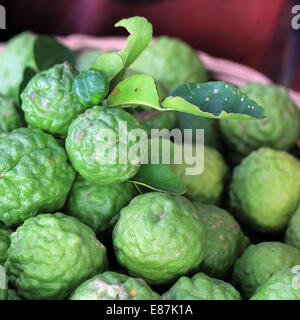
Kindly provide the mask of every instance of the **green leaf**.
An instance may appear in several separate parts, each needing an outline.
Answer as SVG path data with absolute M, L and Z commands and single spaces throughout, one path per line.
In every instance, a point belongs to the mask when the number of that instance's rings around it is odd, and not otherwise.
M 96 62 L 96 64 L 92 67 L 94 68 L 105 73 L 109 81 L 113 80 L 125 67 L 123 60 L 120 55 L 116 52 L 108 52 L 110 53 L 105 53 L 99 56 L 99 57 Z
M 114 89 L 109 96 L 107 100 L 107 105 L 111 107 L 131 105 L 138 105 L 151 107 L 156 109 L 161 110 L 159 99 L 156 86 L 154 81 L 152 77 L 148 75 L 144 74 L 138 74 L 131 77 L 125 79 L 118 84 Z
M 134 17 L 127 19 L 123 19 L 114 25 L 117 27 L 122 27 L 126 28 L 130 35 L 127 40 L 126 47 L 118 54 L 122 57 L 126 67 L 130 66 L 142 52 L 149 44 L 152 38 L 153 29 L 151 24 L 144 17 L 140 17 L 136 16 L 138 17 Z
M 38 36 L 34 44 L 34 53 L 37 69 L 41 71 L 45 70 L 53 66 L 53 65 L 67 61 L 75 65 L 75 58 L 73 52 L 68 48 L 63 45 L 53 38 L 46 36 Z
M 261 119 L 265 118 L 264 109 L 254 101 L 250 99 L 235 87 L 225 82 L 219 81 L 211 81 L 213 82 L 199 83 L 186 83 L 177 87 L 177 88 L 170 93 L 169 97 L 162 102 L 162 106 L 166 108 L 210 118 L 225 119 Z
M 118 52 L 113 52 L 107 53 L 100 55 L 93 67 L 94 68 L 105 73 L 110 82 L 117 77 L 127 67 L 132 64 L 135 60 L 141 53 L 149 44 L 151 40 L 152 36 L 152 25 L 145 18 L 139 17 L 132 17 L 127 19 L 123 19 L 114 25 L 117 27 L 123 26 L 130 34 L 127 40 L 126 47 L 122 51 Z
M 185 187 L 176 174 L 172 172 L 167 165 L 161 164 L 143 164 L 140 168 L 135 176 L 131 178 L 131 182 L 133 182 L 157 191 L 167 192 L 168 193 L 177 195 L 184 194 L 186 191 Z
M 177 149 L 177 145 L 168 139 L 159 137 L 155 138 L 148 139 L 148 160 L 147 164 L 142 164 L 138 172 L 130 181 L 157 191 L 160 191 L 178 195 L 186 193 L 186 188 L 179 178 L 172 170 L 172 164 L 175 160 L 176 154 L 182 154 L 181 148 Z

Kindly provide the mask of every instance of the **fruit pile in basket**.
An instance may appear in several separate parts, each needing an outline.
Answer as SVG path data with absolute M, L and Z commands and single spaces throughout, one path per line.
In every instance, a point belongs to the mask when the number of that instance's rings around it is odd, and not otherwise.
M 195 51 L 180 40 L 162 36 L 151 45 L 152 25 L 144 18 L 135 17 L 121 20 L 115 26 L 126 28 L 130 34 L 123 50 L 104 52 L 93 50 L 76 57 L 72 51 L 54 39 L 26 32 L 10 39 L 0 57 L 0 299 L 145 300 L 238 300 L 243 299 L 262 300 L 300 299 L 300 163 L 295 146 L 300 133 L 300 112 L 283 87 L 253 83 L 237 88 L 226 82 L 212 81 Z M 193 164 L 200 162 L 201 170 L 195 173 Z M 170 157 L 165 161 L 166 149 Z

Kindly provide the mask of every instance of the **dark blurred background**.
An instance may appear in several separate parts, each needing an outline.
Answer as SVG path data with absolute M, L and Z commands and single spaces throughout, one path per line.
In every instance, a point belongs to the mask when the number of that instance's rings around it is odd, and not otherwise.
M 181 38 L 195 48 L 200 49 L 212 55 L 229 59 L 248 65 L 264 73 L 276 82 L 293 88 L 300 91 L 300 55 L 299 51 L 300 29 L 295 31 L 291 26 L 293 15 L 291 11 L 294 5 L 300 4 L 300 0 L 154 0 L 10 0 L 0 2 L 7 10 L 7 30 L 0 30 L 0 37 L 3 42 L 16 33 L 27 30 L 54 35 L 67 35 L 77 33 L 101 36 L 118 35 L 121 31 L 112 26 L 121 18 L 137 15 L 145 16 L 154 26 L 154 36 L 163 34 Z

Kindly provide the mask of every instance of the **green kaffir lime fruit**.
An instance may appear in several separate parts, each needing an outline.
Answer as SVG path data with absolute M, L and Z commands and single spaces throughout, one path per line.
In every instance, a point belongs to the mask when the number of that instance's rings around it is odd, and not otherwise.
M 285 233 L 285 242 L 288 244 L 300 249 L 300 205 L 299 205 L 296 211 L 293 215 L 289 223 Z
M 174 164 L 169 166 L 174 172 L 181 180 L 184 184 L 187 190 L 185 195 L 191 200 L 209 204 L 217 204 L 221 199 L 224 187 L 224 183 L 228 176 L 229 170 L 225 161 L 222 155 L 216 150 L 205 145 L 204 150 L 204 168 L 202 173 L 197 175 L 186 175 L 186 168 L 192 166 L 185 161 L 181 164 Z M 195 154 L 195 148 L 193 148 L 193 157 Z
M 300 264 L 300 250 L 280 242 L 262 242 L 256 245 L 250 245 L 243 254 L 236 262 L 232 276 L 233 283 L 239 288 L 243 296 L 247 298 L 251 297 L 259 286 L 264 284 L 273 274 L 279 271 L 288 269 L 295 265 Z
M 22 298 L 18 295 L 17 291 L 12 289 L 8 289 L 8 293 L 7 300 L 22 300 Z
M 175 128 L 176 124 L 176 112 L 174 111 L 169 111 L 167 112 L 160 112 L 156 115 L 142 122 L 141 126 L 147 133 L 150 138 L 151 134 L 151 130 L 154 129 L 162 130 L 163 129 L 171 130 Z
M 127 205 L 130 201 L 137 193 L 135 186 L 131 182 L 115 183 L 103 186 L 86 180 L 81 177 L 79 177 L 74 183 L 69 196 L 67 204 L 67 210 L 69 214 L 77 218 L 90 227 L 96 232 L 104 232 L 112 228 L 119 217 L 120 210 Z
M 19 224 L 28 218 L 34 216 L 40 212 L 54 212 L 63 207 L 67 196 L 71 188 L 72 183 L 74 179 L 74 171 L 67 161 L 67 156 L 65 150 L 59 146 L 54 137 L 35 128 L 20 128 L 8 133 L 0 134 L 0 220 L 8 225 Z
M 262 232 L 277 232 L 282 230 L 287 224 L 290 218 L 295 211 L 299 202 L 300 190 L 300 162 L 291 155 L 286 152 L 273 150 L 269 148 L 262 148 L 253 152 L 242 161 L 241 164 L 234 169 L 233 178 L 230 187 L 230 200 L 232 209 L 240 220 L 244 222 L 254 230 Z
M 219 120 L 215 119 L 206 118 L 199 116 L 182 112 L 177 112 L 177 119 L 178 127 L 182 132 L 184 136 L 184 129 L 192 129 L 192 139 L 193 143 L 196 143 L 196 129 L 204 129 L 204 144 L 223 152 L 222 139 L 219 128 Z
M 70 300 L 161 300 L 161 297 L 150 288 L 144 280 L 136 278 L 129 277 L 125 275 L 114 272 L 107 271 L 101 274 L 97 275 L 90 279 L 85 282 L 78 287 L 72 296 Z
M 35 70 L 37 69 L 34 57 L 34 53 L 33 48 L 36 37 L 37 36 L 29 32 L 23 32 L 9 40 L 0 56 L 0 94 L 16 100 L 18 99 L 19 91 L 19 87 L 22 82 L 23 78 L 23 74 L 26 67 L 29 67 Z
M 102 51 L 97 49 L 93 49 L 83 53 L 77 58 L 76 63 L 76 68 L 81 71 L 85 71 L 92 67 L 96 62 L 97 58 L 102 54 Z
M 300 300 L 300 281 L 299 274 L 300 266 L 295 266 L 290 269 L 285 271 L 280 271 L 276 273 L 267 281 L 257 289 L 256 293 L 252 296 L 250 300 Z
M 212 278 L 203 273 L 196 273 L 191 279 L 185 276 L 178 279 L 176 283 L 172 286 L 170 290 L 163 295 L 163 300 L 241 300 L 241 297 L 238 291 L 229 283 L 225 282 L 221 280 Z
M 190 201 L 181 196 L 174 196 L 158 192 L 152 192 L 139 195 L 132 200 L 129 205 L 121 210 L 121 215 L 113 231 L 113 243 L 116 256 L 120 264 L 128 270 L 131 275 L 141 277 L 151 284 L 165 284 L 169 283 L 178 277 L 198 268 L 203 258 L 205 247 L 205 231 L 196 210 Z
M 95 106 L 78 117 L 72 124 L 69 129 L 66 141 L 66 148 L 71 162 L 74 168 L 86 179 L 104 185 L 116 182 L 122 182 L 130 178 L 135 175 L 141 163 L 141 157 L 136 151 L 136 155 L 133 151 L 137 145 L 137 138 L 133 137 L 133 130 L 140 128 L 139 122 L 131 115 L 122 109 L 118 108 L 107 108 Z M 124 125 L 127 126 L 128 138 L 122 133 Z
M 135 71 L 148 74 L 163 85 L 169 90 L 174 90 L 177 86 L 186 82 L 201 82 L 206 81 L 207 75 L 203 64 L 194 50 L 179 39 L 171 38 L 163 36 L 158 38 L 155 42 L 146 49 L 143 52 L 131 66 L 130 68 Z
M 36 74 L 27 85 L 21 95 L 22 103 L 22 108 L 24 112 L 26 121 L 31 127 L 37 127 L 54 134 L 62 135 L 66 135 L 68 128 L 73 120 L 86 109 L 74 95 L 72 89 L 73 80 L 78 73 L 67 61 L 65 63 L 56 65 L 49 69 Z
M 7 257 L 7 250 L 10 244 L 10 238 L 11 230 L 10 230 L 5 226 L 0 223 L 0 265 L 4 264 L 5 261 Z
M 233 216 L 226 211 L 213 205 L 205 205 L 198 202 L 193 203 L 199 214 L 205 229 L 207 237 L 205 255 L 199 269 L 203 271 L 207 274 L 216 277 L 221 278 L 227 275 L 231 271 L 236 259 L 240 257 L 240 256 L 249 244 L 249 239 L 245 236 L 238 223 L 233 217 Z
M 109 86 L 108 80 L 105 74 L 102 72 L 92 68 L 91 68 L 86 71 L 84 71 L 79 74 L 74 78 L 72 88 L 74 96 L 78 99 L 83 106 L 87 107 L 91 107 L 100 103 L 106 96 L 108 94 Z
M 0 96 L 0 133 L 7 132 L 9 132 L 17 128 L 23 127 L 24 126 L 24 122 L 17 108 L 17 106 L 14 100 L 9 99 L 2 96 Z
M 254 83 L 250 83 L 241 88 L 241 90 L 265 109 L 266 118 L 258 121 L 238 120 L 220 120 L 222 132 L 232 152 L 241 158 L 252 151 L 264 146 L 266 146 L 281 150 L 288 150 L 296 143 L 300 130 L 300 113 L 293 101 L 290 98 L 286 89 L 273 85 L 266 85 Z
M 54 214 L 41 214 L 35 217 L 27 219 L 11 236 L 11 244 L 8 250 L 8 258 L 5 264 L 10 281 L 15 285 L 20 295 L 28 299 L 64 299 L 79 285 L 88 278 L 102 271 L 106 263 L 106 248 L 96 239 L 95 234 L 91 229 L 73 217 L 67 216 L 61 213 Z

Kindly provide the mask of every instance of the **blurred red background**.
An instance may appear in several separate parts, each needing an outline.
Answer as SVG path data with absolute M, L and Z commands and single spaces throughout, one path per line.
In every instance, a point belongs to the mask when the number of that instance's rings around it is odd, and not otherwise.
M 297 36 L 293 35 L 291 24 L 292 15 L 290 10 L 297 1 L 283 0 L 161 0 L 154 1 L 96 0 L 33 0 L 29 1 L 19 0 L 9 0 L 10 13 L 9 28 L 13 27 L 13 33 L 28 29 L 41 33 L 60 35 L 79 33 L 102 36 L 119 34 L 121 30 L 113 28 L 113 24 L 122 18 L 137 15 L 146 16 L 154 26 L 154 35 L 158 36 L 163 34 L 180 38 L 195 47 L 215 56 L 226 58 L 251 66 L 264 73 L 279 84 L 291 85 L 294 89 L 300 91 L 300 69 L 292 65 L 289 67 L 292 72 L 288 73 L 288 65 L 291 59 L 293 38 L 299 37 L 300 29 Z M 294 53 L 300 61 L 299 52 Z

